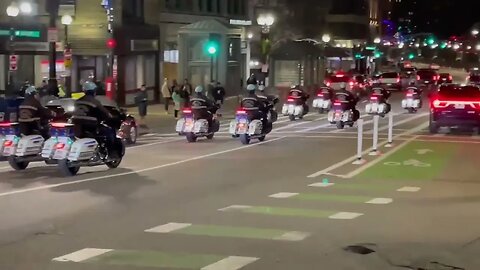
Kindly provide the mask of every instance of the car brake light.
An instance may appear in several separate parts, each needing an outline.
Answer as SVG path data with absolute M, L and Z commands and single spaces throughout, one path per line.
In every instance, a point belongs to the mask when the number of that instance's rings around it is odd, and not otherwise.
M 449 75 L 448 79 L 449 77 L 449 80 L 453 80 L 453 79 L 452 75 Z
M 13 141 L 11 140 L 7 140 L 4 142 L 4 146 L 7 147 L 9 147 L 13 145 Z
M 183 113 L 188 113 L 186 114 L 192 113 L 192 110 L 190 109 L 185 109 L 184 108 Z
M 65 148 L 65 144 L 63 143 L 57 143 L 55 146 L 55 147 L 57 150 L 64 149 Z
M 447 102 L 438 100 L 439 99 L 434 100 L 432 103 L 433 107 L 438 108 L 443 108 L 447 107 Z
M 351 87 L 354 86 L 354 82 L 352 81 L 350 81 L 349 84 Z
M 336 74 L 336 77 L 344 77 L 346 75 L 342 74 Z
M 400 78 L 397 77 L 397 83 L 400 83 Z
M 331 82 L 328 81 L 325 83 L 327 87 L 330 87 L 331 86 Z

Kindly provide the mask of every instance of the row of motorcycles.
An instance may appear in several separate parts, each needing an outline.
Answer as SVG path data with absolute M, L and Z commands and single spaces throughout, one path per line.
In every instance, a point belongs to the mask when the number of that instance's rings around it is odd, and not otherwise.
M 55 118 L 50 120 L 47 129 L 48 136 L 40 135 L 43 133 L 35 129 L 28 133 L 21 132 L 22 123 L 14 122 L 6 122 L 0 123 L 0 155 L 7 159 L 10 166 L 16 170 L 25 170 L 31 162 L 42 161 L 49 165 L 57 165 L 59 170 L 66 176 L 76 175 L 81 167 L 89 167 L 105 165 L 112 169 L 119 166 L 125 153 L 125 143 L 134 143 L 138 134 L 137 127 L 134 117 L 128 114 L 113 102 L 106 98 L 100 100 L 102 104 L 113 116 L 111 122 L 102 124 L 115 129 L 116 135 L 111 148 L 107 149 L 106 137 L 102 136 L 98 131 L 87 133 L 83 136 L 76 136 L 76 131 L 80 127 L 71 119 L 75 106 L 75 100 L 66 98 L 51 101 L 45 106 L 56 114 Z
M 322 114 L 328 113 L 327 118 L 330 123 L 336 125 L 337 129 L 342 129 L 346 126 L 352 127 L 356 121 L 360 118 L 360 113 L 355 107 L 358 102 L 358 97 L 354 95 L 349 95 L 347 91 L 335 91 L 328 87 L 321 87 L 316 96 L 313 100 L 312 107 Z M 264 141 L 267 135 L 272 129 L 273 123 L 277 120 L 278 116 L 274 106 L 279 102 L 279 98 L 270 95 L 267 99 L 267 104 L 268 112 L 266 117 L 266 121 L 258 117 L 254 117 L 247 109 L 241 108 L 236 111 L 235 119 L 230 122 L 229 129 L 229 133 L 235 138 L 240 138 L 241 144 L 249 144 L 252 139 L 256 139 L 260 141 Z M 212 127 L 207 120 L 196 117 L 190 108 L 183 110 L 183 117 L 177 121 L 176 131 L 181 135 L 185 135 L 188 142 L 194 142 L 200 137 L 205 137 L 208 139 L 213 139 L 215 132 L 219 131 L 220 123 L 217 117 L 213 116 Z M 291 121 L 298 119 L 302 119 L 308 112 L 308 106 L 305 104 L 309 96 L 302 91 L 297 89 L 291 89 L 285 103 L 282 107 L 282 114 L 289 117 Z M 382 88 L 378 87 L 373 89 L 365 106 L 365 112 L 370 115 L 378 115 L 384 118 L 391 110 L 391 106 L 388 102 L 391 93 Z M 407 87 L 406 96 L 402 101 L 402 107 L 411 113 L 415 113 L 422 106 L 421 93 L 417 87 Z

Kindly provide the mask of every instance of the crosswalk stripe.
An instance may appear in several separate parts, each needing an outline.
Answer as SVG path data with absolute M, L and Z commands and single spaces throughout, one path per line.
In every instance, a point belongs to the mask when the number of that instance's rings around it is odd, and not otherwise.
M 226 258 L 212 264 L 205 267 L 201 268 L 201 270 L 236 270 L 241 269 L 241 268 L 258 260 L 260 258 L 250 257 L 230 256 Z
M 64 262 L 82 262 L 87 260 L 107 253 L 113 251 L 112 249 L 106 249 L 90 248 L 86 248 L 81 250 L 62 256 L 53 259 L 53 261 Z

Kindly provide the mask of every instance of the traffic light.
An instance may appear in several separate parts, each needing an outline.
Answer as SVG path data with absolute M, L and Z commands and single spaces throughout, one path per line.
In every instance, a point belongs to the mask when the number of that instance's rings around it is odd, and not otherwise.
M 447 43 L 446 42 L 442 42 L 440 46 L 441 49 L 445 49 L 447 47 Z
M 435 42 L 435 38 L 433 37 L 429 37 L 427 40 L 427 44 L 429 45 L 433 45 Z
M 107 47 L 110 49 L 114 49 L 116 47 L 117 43 L 115 39 L 111 38 L 109 38 L 106 43 Z
M 410 60 L 415 58 L 415 54 L 414 53 L 410 53 L 408 56 L 408 57 Z
M 361 53 L 357 53 L 356 55 L 355 53 L 355 58 L 357 59 L 361 59 L 362 58 L 362 54 Z
M 381 52 L 375 52 L 374 57 L 376 58 L 380 58 L 381 56 Z
M 212 57 L 217 55 L 219 52 L 220 43 L 221 37 L 218 35 L 214 34 L 210 34 L 208 41 L 205 44 L 204 50 L 206 54 Z

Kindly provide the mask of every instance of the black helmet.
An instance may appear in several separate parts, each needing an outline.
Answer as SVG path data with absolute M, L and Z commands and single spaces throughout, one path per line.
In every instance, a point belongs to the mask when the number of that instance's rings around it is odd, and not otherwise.
M 256 85 L 258 84 L 256 76 L 252 73 L 248 79 L 247 80 L 247 85 L 252 84 Z

